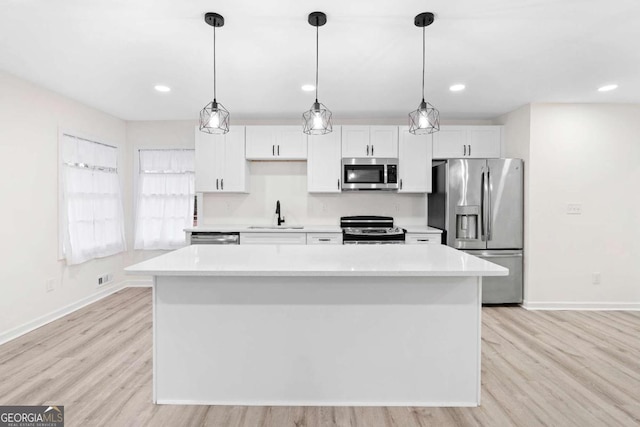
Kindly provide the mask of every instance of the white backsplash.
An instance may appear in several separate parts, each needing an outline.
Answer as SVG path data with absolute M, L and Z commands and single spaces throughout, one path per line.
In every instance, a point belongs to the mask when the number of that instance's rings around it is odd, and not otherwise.
M 425 194 L 400 194 L 393 192 L 376 191 L 372 192 L 347 192 L 331 194 L 307 193 L 307 163 L 303 161 L 268 161 L 264 162 L 250 162 L 249 194 L 232 194 L 208 193 L 204 194 L 203 208 L 200 213 L 199 225 L 228 224 L 249 224 L 262 225 L 275 223 L 276 200 L 280 201 L 282 214 L 286 219 L 286 225 L 338 225 L 340 216 L 353 215 L 386 215 L 394 217 L 396 225 L 427 225 L 427 199 Z

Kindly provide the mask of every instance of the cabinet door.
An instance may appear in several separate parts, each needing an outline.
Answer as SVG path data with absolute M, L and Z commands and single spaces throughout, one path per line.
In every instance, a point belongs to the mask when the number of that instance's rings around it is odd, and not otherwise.
M 398 169 L 399 179 L 399 188 L 398 192 L 409 193 L 426 193 L 431 192 L 432 186 L 431 180 L 432 135 L 414 135 L 409 132 L 408 127 L 400 127 L 399 155 L 399 164 Z
M 407 233 L 405 243 L 408 244 L 441 244 L 441 233 Z
M 306 233 L 297 233 L 293 232 L 289 233 L 277 232 L 261 232 L 259 233 L 249 232 L 247 233 L 240 233 L 240 244 L 280 244 L 278 245 L 287 244 L 299 244 L 306 245 Z
M 343 237 L 342 233 L 307 233 L 306 241 L 307 245 L 324 244 L 343 244 Z
M 222 166 L 224 162 L 224 135 L 215 135 L 201 132 L 196 125 L 195 132 L 195 192 L 214 192 L 220 190 L 220 180 L 222 176 Z M 217 182 L 218 188 L 215 187 Z
M 368 157 L 371 155 L 370 151 L 370 130 L 369 126 L 342 126 L 342 157 L 355 158 Z
M 475 126 L 468 129 L 467 140 L 467 157 L 474 158 L 501 158 L 501 142 L 502 126 Z
M 276 126 L 275 129 L 276 159 L 285 160 L 307 160 L 307 135 L 302 130 L 302 126 Z
M 246 126 L 246 159 L 251 160 L 273 160 L 276 155 L 276 126 Z
M 398 126 L 370 126 L 370 147 L 371 145 L 370 153 L 372 157 L 393 158 L 398 157 Z
M 334 126 L 333 133 L 322 135 L 310 135 L 308 141 L 308 151 L 307 174 L 308 192 L 313 192 L 336 193 L 341 191 L 341 130 L 339 126 Z
M 461 158 L 466 157 L 467 147 L 467 128 L 460 126 L 441 126 L 441 130 L 433 134 L 433 158 L 436 159 Z
M 245 158 L 245 126 L 233 126 L 228 133 L 224 135 L 224 155 L 222 159 L 223 164 L 221 166 L 222 173 L 219 185 L 221 190 L 227 192 L 247 192 L 248 170 L 248 163 Z

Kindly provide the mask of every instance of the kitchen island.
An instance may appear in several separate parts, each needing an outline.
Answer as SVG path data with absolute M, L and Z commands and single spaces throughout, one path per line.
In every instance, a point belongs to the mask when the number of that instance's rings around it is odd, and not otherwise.
M 162 404 L 288 405 L 477 406 L 480 402 L 481 292 L 482 276 L 508 275 L 507 269 L 442 245 L 336 245 L 331 247 L 298 245 L 192 245 L 127 268 L 128 273 L 153 275 L 153 401 Z

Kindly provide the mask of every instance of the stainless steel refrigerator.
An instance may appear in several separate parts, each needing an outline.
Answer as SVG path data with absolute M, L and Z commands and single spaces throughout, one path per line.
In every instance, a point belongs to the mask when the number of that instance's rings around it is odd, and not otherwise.
M 508 268 L 510 274 L 505 277 L 483 277 L 483 303 L 521 303 L 523 296 L 523 215 L 524 209 L 523 186 L 523 163 L 521 159 L 450 159 L 442 162 L 434 162 L 432 170 L 433 178 L 433 191 L 428 197 L 428 225 L 443 230 L 444 243 L 450 246 Z

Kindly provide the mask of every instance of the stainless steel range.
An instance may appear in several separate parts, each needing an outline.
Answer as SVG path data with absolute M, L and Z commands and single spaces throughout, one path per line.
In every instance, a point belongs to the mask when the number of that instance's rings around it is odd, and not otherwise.
M 343 231 L 343 244 L 404 244 L 406 231 L 404 229 L 394 226 L 394 221 L 392 217 L 378 216 L 347 216 L 341 218 L 340 224 Z

